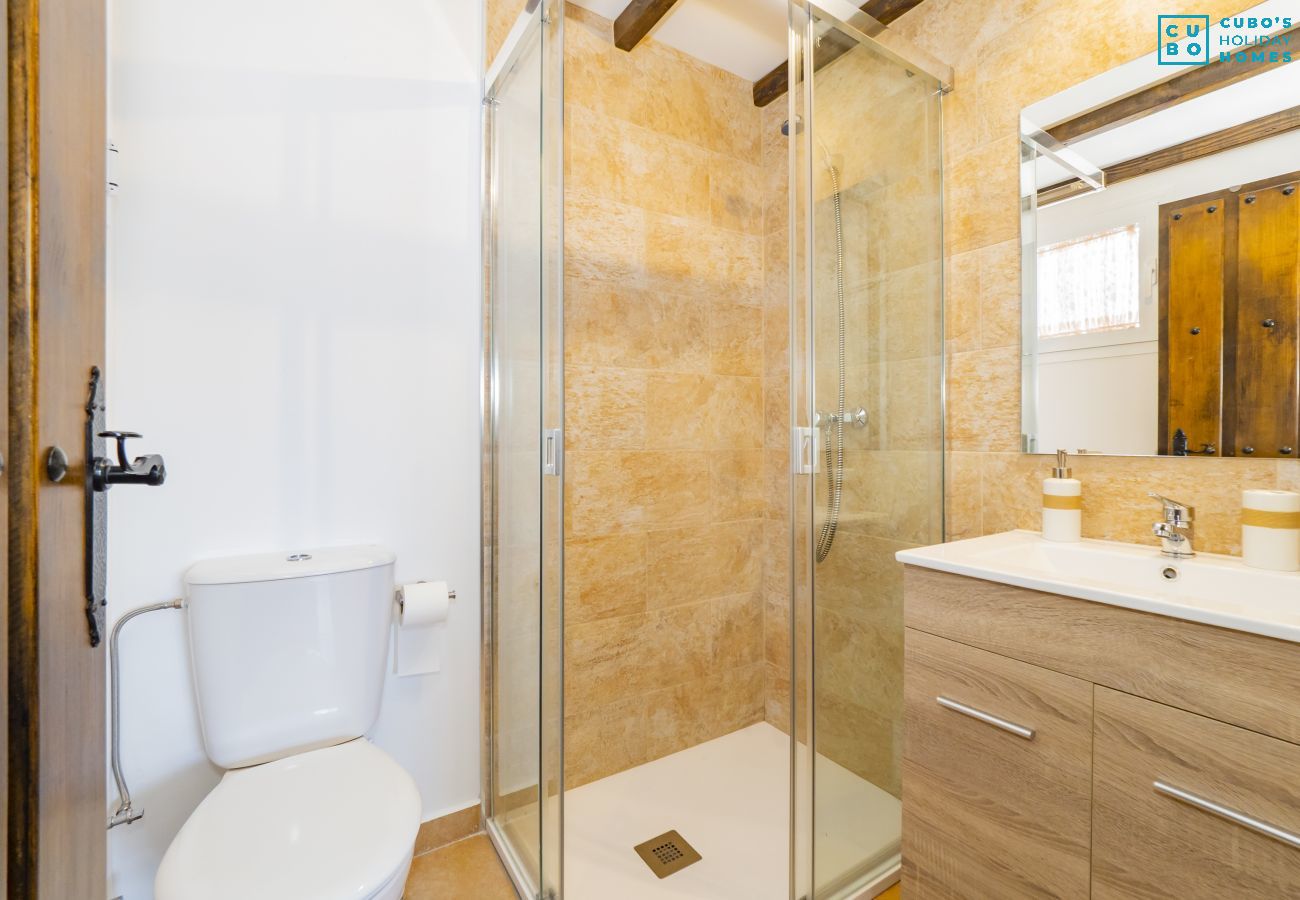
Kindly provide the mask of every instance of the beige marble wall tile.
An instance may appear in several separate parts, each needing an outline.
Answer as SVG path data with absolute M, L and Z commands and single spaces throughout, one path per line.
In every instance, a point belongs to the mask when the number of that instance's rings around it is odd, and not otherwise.
M 975 252 L 978 259 L 979 279 L 980 347 L 985 350 L 1006 347 L 1019 349 L 1021 336 L 1021 249 L 1018 239 L 981 248 Z
M 789 379 L 783 374 L 765 378 L 764 385 L 765 427 L 764 434 L 764 447 L 776 450 L 787 450 L 790 442 Z
M 646 581 L 647 603 L 652 608 L 670 606 L 728 594 L 752 594 L 760 589 L 762 578 L 762 560 L 754 551 L 762 536 L 762 520 L 750 520 L 730 523 L 716 523 L 701 527 L 654 531 L 647 536 L 647 572 Z
M 698 375 L 654 372 L 649 374 L 647 386 L 647 444 L 652 447 L 666 449 L 757 449 L 762 447 L 763 427 L 762 383 L 760 378 L 722 375 Z
M 947 540 L 960 540 L 983 535 L 981 478 L 982 466 L 980 453 L 952 451 L 946 455 L 945 490 L 946 514 L 945 528 Z
M 764 491 L 766 499 L 766 512 L 767 518 L 784 522 L 788 521 L 790 506 L 791 486 L 789 451 L 788 447 L 769 447 L 764 452 Z
M 1197 549 L 1213 552 L 1240 554 L 1240 514 L 1242 489 L 1255 486 L 1274 487 L 1277 470 L 1275 462 L 1266 460 L 1217 459 L 1137 459 L 1114 457 L 1100 457 L 1083 460 L 1074 470 L 1084 484 L 1084 530 L 1089 536 L 1140 543 L 1151 543 L 1151 524 L 1160 518 L 1160 505 L 1146 495 L 1150 491 L 1172 496 L 1196 507 Z
M 1300 491 L 1300 461 L 1292 461 L 1280 460 L 1277 464 L 1277 488 L 1281 490 Z
M 570 538 L 707 523 L 709 516 L 709 488 L 708 455 L 706 451 L 572 451 L 566 455 L 566 530 Z
M 854 531 L 837 532 L 833 551 L 818 568 L 817 604 L 819 609 L 885 630 L 902 627 L 902 566 L 895 558 L 896 553 L 917 545 Z M 864 690 L 865 682 L 858 685 L 859 692 Z
M 526 6 L 525 0 L 485 0 L 485 48 L 484 65 L 486 69 L 496 57 L 513 25 Z
M 593 281 L 567 277 L 565 285 L 565 309 L 566 363 L 610 367 L 639 368 L 678 372 L 706 372 L 710 369 L 709 309 L 695 298 L 655 291 L 605 280 Z
M 863 708 L 883 718 L 901 721 L 903 670 L 902 660 L 903 630 L 900 606 L 896 617 L 889 621 L 878 623 L 824 608 L 819 605 L 815 618 L 816 636 L 816 688 L 818 701 L 827 696 L 837 697 L 844 703 Z M 871 690 L 864 690 L 864 685 L 871 685 Z
M 980 349 L 980 307 L 979 250 L 972 250 L 950 255 L 946 262 L 945 305 L 945 335 L 946 351 L 949 355 Z
M 712 446 L 716 449 L 757 449 L 763 447 L 764 422 L 762 379 L 733 376 L 712 376 L 713 389 L 707 412 L 711 422 L 713 437 Z
M 716 300 L 709 305 L 710 319 L 709 334 L 711 358 L 711 370 L 717 374 L 752 376 L 762 376 L 764 366 L 764 311 L 759 308 L 738 305 Z
M 564 265 L 568 279 L 600 281 L 610 285 L 634 286 L 643 283 L 646 268 L 645 253 L 646 212 L 642 209 L 579 192 L 570 187 L 566 190 L 565 204 Z
M 565 414 L 565 445 L 570 450 L 639 449 L 647 446 L 646 427 L 647 374 L 645 370 L 610 367 L 566 366 L 564 390 Z
M 945 219 L 945 238 L 951 252 L 956 253 L 1018 238 L 1019 228 L 1019 140 L 1015 134 L 1009 134 L 958 157 L 945 171 L 946 214 Z
M 788 522 L 783 518 L 769 518 L 764 520 L 762 552 L 764 565 L 763 570 L 763 592 L 767 602 L 780 604 L 784 608 L 788 608 L 790 569 L 790 542 Z
M 1018 528 L 1040 529 L 1041 523 L 1042 479 L 1051 474 L 1044 467 L 1050 465 L 1047 457 L 1026 456 L 1017 452 L 979 453 L 980 464 L 981 534 L 991 534 Z
M 762 720 L 764 712 L 763 690 L 764 664 L 756 663 L 602 706 L 580 708 L 568 707 L 565 723 L 566 745 L 566 784 L 574 787 L 683 749 Z
M 760 162 L 759 110 L 752 103 L 752 85 L 740 78 L 652 40 L 637 48 L 645 58 L 643 90 L 637 100 L 634 116 L 642 124 L 684 140 L 697 141 L 714 151 L 755 164 Z
M 766 495 L 764 491 L 764 451 L 756 449 L 740 450 L 712 451 L 709 460 L 709 484 L 711 503 L 711 522 L 726 522 L 763 518 L 766 513 Z
M 762 720 L 763 716 L 762 677 L 762 662 L 757 662 L 724 672 L 707 684 L 699 686 L 704 693 L 691 686 L 678 693 L 678 703 L 686 708 L 699 711 L 692 717 L 696 731 L 694 743 L 710 740 Z M 664 752 L 674 752 L 683 747 L 669 746 Z M 657 724 L 657 718 L 651 718 L 652 725 Z
M 756 306 L 762 304 L 762 237 L 711 227 L 679 216 L 651 215 L 647 219 L 645 251 L 647 283 L 654 288 L 738 304 Z
M 818 696 L 817 742 L 819 753 L 879 787 L 898 797 L 901 793 L 900 762 L 902 758 L 902 718 L 881 716 L 841 695 L 825 692 Z
M 881 428 L 878 446 L 896 450 L 928 450 L 939 446 L 942 436 L 941 393 L 942 357 L 937 356 L 894 361 L 881 366 L 874 382 L 885 387 L 884 403 L 878 401 L 869 405 L 877 411 L 874 423 Z
M 629 54 L 612 47 L 610 22 L 571 5 L 566 36 L 566 441 L 566 755 L 569 785 L 584 783 L 759 721 L 764 715 L 762 562 L 767 496 L 763 377 L 766 359 L 764 293 L 764 170 L 760 168 L 760 112 L 752 106 L 751 85 L 649 39 Z
M 713 602 L 702 601 L 669 609 L 566 627 L 565 642 L 566 653 L 565 686 L 566 705 L 577 709 L 604 706 L 619 700 L 702 678 L 708 672 L 715 619 Z
M 983 450 L 1005 452 L 1019 449 L 1020 444 L 1019 347 L 1009 347 L 952 354 L 948 359 L 947 412 L 948 448 L 955 451 Z M 1015 372 L 1015 378 L 1008 378 L 1009 372 Z
M 633 121 L 629 111 L 641 87 L 639 73 L 641 57 L 618 50 L 612 43 L 612 22 L 569 2 L 566 6 L 565 58 L 565 107 L 580 107 L 602 115 Z
M 667 372 L 651 372 L 648 376 L 647 399 L 647 429 L 651 446 L 660 449 L 708 449 L 714 446 L 712 411 L 717 377 L 704 374 L 682 374 Z
M 787 658 L 777 661 L 765 661 L 763 671 L 764 711 L 763 720 L 789 734 L 791 726 L 790 687 L 790 665 Z
M 617 618 L 647 611 L 647 535 L 642 532 L 580 539 L 570 539 L 565 543 L 564 580 L 565 626 L 570 627 L 603 619 Z
M 742 161 L 734 157 L 716 153 L 711 156 L 709 165 L 710 197 L 712 224 L 718 227 L 753 234 L 763 234 L 764 210 L 762 189 L 763 171 L 760 166 Z
M 655 131 L 578 107 L 566 109 L 565 140 L 565 182 L 578 192 L 647 210 L 686 219 L 709 222 L 712 216 L 710 185 L 710 155 L 706 150 Z

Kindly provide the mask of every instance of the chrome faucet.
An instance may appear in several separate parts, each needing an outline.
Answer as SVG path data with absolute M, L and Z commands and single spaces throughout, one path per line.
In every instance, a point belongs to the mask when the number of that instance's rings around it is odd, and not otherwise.
M 1153 534 L 1161 539 L 1161 551 L 1163 555 L 1175 558 L 1189 558 L 1195 556 L 1193 543 L 1195 536 L 1194 518 L 1195 508 L 1152 492 L 1147 495 L 1163 504 L 1163 521 L 1153 524 Z

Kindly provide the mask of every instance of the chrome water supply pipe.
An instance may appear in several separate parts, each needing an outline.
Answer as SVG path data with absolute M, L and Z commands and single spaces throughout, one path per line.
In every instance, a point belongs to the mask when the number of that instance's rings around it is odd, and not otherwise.
M 180 598 L 131 610 L 118 619 L 111 632 L 109 644 L 110 671 L 111 723 L 111 767 L 119 797 L 118 805 L 108 821 L 108 830 L 123 824 L 130 824 L 143 817 L 143 811 L 134 810 L 129 790 L 122 771 L 120 755 L 120 684 L 119 661 L 119 638 L 121 630 L 126 623 L 143 614 L 162 610 L 183 608 L 183 602 Z

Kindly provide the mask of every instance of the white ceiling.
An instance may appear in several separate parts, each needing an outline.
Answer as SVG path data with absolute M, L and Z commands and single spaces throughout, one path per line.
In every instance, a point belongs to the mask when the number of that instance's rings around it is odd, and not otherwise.
M 750 81 L 755 81 L 787 59 L 788 0 L 678 0 L 676 5 L 651 34 L 654 39 Z M 579 5 L 610 19 L 616 19 L 630 0 L 573 0 Z

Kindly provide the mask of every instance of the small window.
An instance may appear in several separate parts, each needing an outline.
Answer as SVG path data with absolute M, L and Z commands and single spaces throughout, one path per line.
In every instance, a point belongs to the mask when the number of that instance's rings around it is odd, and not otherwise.
M 1038 297 L 1038 333 L 1040 337 L 1058 337 L 1134 328 L 1140 325 L 1139 302 L 1139 228 L 1134 224 L 1042 247 L 1038 251 L 1037 293 Z

